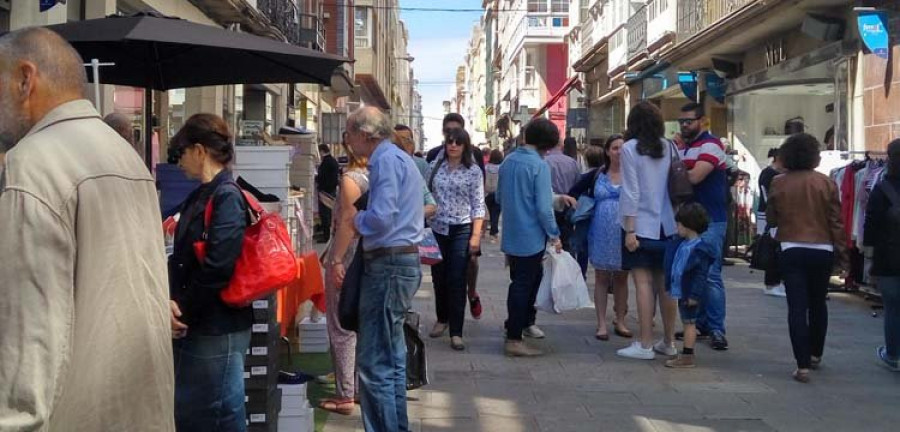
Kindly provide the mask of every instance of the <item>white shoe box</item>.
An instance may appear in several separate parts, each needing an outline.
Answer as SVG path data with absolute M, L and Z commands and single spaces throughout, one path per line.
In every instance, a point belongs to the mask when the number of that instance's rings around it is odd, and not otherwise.
M 294 384 L 290 385 L 284 384 L 279 384 L 278 388 L 282 391 L 281 406 L 282 413 L 285 410 L 297 410 L 309 408 L 307 392 L 307 383 L 302 384 Z
M 314 422 L 314 409 L 310 407 L 298 410 L 288 410 L 286 413 L 284 409 L 279 415 L 278 422 L 278 430 L 286 432 L 314 432 L 315 425 Z

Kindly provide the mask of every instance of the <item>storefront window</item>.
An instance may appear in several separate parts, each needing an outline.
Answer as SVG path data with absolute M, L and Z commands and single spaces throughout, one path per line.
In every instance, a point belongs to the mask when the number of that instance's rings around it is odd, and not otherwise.
M 826 173 L 840 162 L 840 151 L 847 151 L 847 108 L 846 63 L 840 67 L 831 61 L 796 71 L 790 78 L 778 79 L 732 96 L 729 101 L 729 118 L 731 122 L 732 142 L 738 152 L 751 156 L 743 169 L 755 175 L 768 164 L 767 154 L 770 149 L 779 147 L 790 134 L 801 131 L 815 136 L 822 145 L 823 157 L 819 170 Z
M 186 93 L 185 89 L 168 90 L 168 133 L 168 137 L 173 137 L 181 128 L 184 124 L 185 120 L 185 105 Z

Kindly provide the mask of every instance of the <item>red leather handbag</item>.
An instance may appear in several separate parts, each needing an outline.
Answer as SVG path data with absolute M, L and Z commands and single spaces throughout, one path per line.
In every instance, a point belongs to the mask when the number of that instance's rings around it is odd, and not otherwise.
M 289 284 L 297 278 L 298 269 L 287 228 L 284 222 L 278 214 L 266 212 L 254 197 L 246 191 L 241 190 L 247 204 L 250 217 L 250 225 L 246 228 L 240 256 L 235 264 L 234 272 L 228 287 L 219 294 L 223 302 L 232 307 L 246 307 L 254 301 L 268 296 Z M 204 239 L 207 238 L 207 231 L 212 219 L 213 206 L 211 197 L 204 211 Z M 202 240 L 194 243 L 194 251 L 202 264 L 206 255 L 206 241 Z

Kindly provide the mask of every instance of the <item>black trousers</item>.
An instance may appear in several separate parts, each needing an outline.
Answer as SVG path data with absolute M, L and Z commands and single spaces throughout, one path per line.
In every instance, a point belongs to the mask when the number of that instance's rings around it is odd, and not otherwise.
M 330 238 L 331 233 L 332 215 L 332 209 L 327 206 L 320 200 L 318 204 L 319 215 L 322 232 L 324 241 L 327 242 Z
M 534 307 L 538 290 L 543 274 L 542 260 L 544 253 L 543 251 L 534 256 L 520 257 L 508 255 L 510 277 L 511 281 L 508 293 L 507 304 L 508 318 L 505 325 L 507 330 L 507 340 L 522 341 L 522 333 L 525 328 L 535 324 L 537 311 Z
M 472 232 L 472 223 L 464 225 L 451 225 L 447 236 L 435 233 L 435 237 L 440 248 L 443 259 L 440 263 L 432 266 L 433 287 L 435 292 L 435 302 L 436 314 L 438 322 L 449 324 L 449 336 L 462 336 L 465 316 L 467 284 L 466 279 L 469 262 L 469 242 Z
M 485 203 L 489 214 L 490 220 L 490 235 L 495 236 L 499 233 L 499 223 L 501 211 L 500 205 L 496 202 L 494 192 L 486 195 Z
M 821 357 L 823 354 L 828 323 L 828 316 L 826 299 L 829 282 L 834 263 L 834 252 L 804 248 L 792 248 L 781 252 L 779 259 L 786 292 L 789 311 L 788 316 L 790 337 L 797 366 L 801 369 L 808 369 L 811 364 L 811 356 Z

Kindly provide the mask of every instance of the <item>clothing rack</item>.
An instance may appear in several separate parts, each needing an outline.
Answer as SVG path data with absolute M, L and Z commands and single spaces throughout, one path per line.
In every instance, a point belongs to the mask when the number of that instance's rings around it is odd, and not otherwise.
M 887 151 L 876 151 L 866 150 L 864 151 L 849 151 L 841 152 L 841 158 L 845 160 L 850 159 L 852 155 L 864 155 L 865 159 L 868 160 L 873 159 L 874 155 L 878 160 L 887 156 Z

